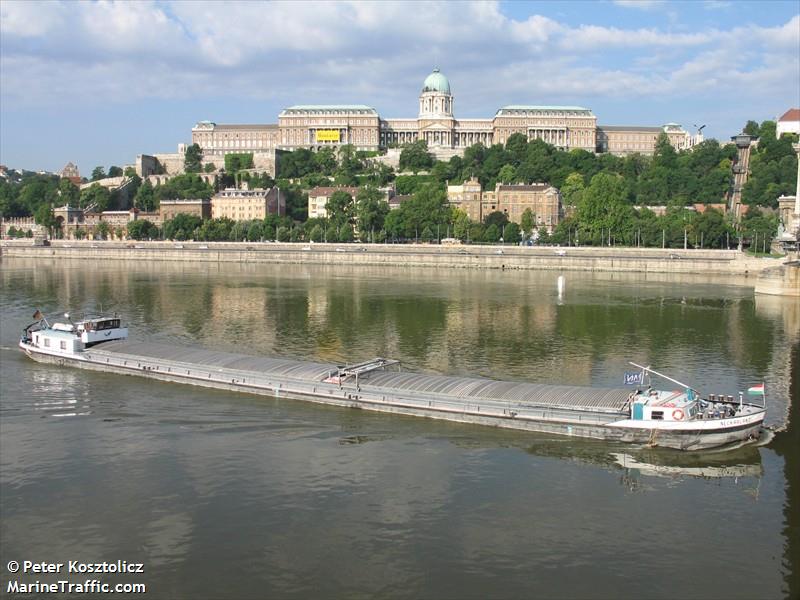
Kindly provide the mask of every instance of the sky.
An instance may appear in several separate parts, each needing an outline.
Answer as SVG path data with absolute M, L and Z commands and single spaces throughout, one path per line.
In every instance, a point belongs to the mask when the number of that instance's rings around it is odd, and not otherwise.
M 638 1 L 620 0 L 525 2 L 198 2 L 184 1 L 74 2 L 0 1 L 0 163 L 12 168 L 56 171 L 72 160 L 86 177 L 96 165 L 131 165 L 137 155 L 177 151 L 177 144 L 190 142 L 192 125 L 203 119 L 221 123 L 275 123 L 282 108 L 296 104 L 365 104 L 375 107 L 383 118 L 416 117 L 422 81 L 437 66 L 450 80 L 456 118 L 491 118 L 501 106 L 513 104 L 576 105 L 592 109 L 600 125 L 659 125 L 675 121 L 694 133 L 695 126 L 706 125 L 705 134 L 725 142 L 749 120 L 774 119 L 791 107 L 800 107 L 800 1 Z

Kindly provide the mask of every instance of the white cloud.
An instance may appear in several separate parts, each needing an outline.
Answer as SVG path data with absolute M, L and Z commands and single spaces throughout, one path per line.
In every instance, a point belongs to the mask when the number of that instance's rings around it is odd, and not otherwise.
M 649 10 L 658 9 L 666 5 L 665 0 L 614 0 L 614 4 L 626 8 L 630 8 L 642 10 Z
M 58 105 L 66 102 L 127 102 L 135 100 L 221 96 L 263 98 L 289 103 L 335 100 L 375 104 L 385 116 L 411 116 L 420 79 L 434 66 L 440 66 L 451 79 L 462 116 L 476 105 L 495 107 L 515 101 L 581 102 L 590 105 L 598 98 L 653 97 L 694 94 L 718 97 L 741 97 L 743 85 L 758 85 L 760 94 L 775 94 L 800 85 L 800 15 L 777 27 L 743 26 L 728 30 L 707 28 L 677 33 L 664 29 L 611 27 L 588 24 L 573 27 L 540 14 L 517 20 L 504 16 L 498 3 L 306 2 L 235 3 L 139 2 L 32 3 L 5 1 L 0 4 L 0 92 L 5 106 Z M 653 3 L 635 3 L 634 8 L 653 8 Z

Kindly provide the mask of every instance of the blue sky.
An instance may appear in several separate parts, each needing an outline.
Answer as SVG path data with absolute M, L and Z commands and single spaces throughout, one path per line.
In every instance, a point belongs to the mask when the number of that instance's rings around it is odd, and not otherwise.
M 594 111 L 600 124 L 617 125 L 706 124 L 705 134 L 725 141 L 749 119 L 771 119 L 800 104 L 800 2 L 790 1 L 580 2 L 272 2 L 45 2 L 4 0 L 0 5 L 0 162 L 10 167 L 55 170 L 72 160 L 86 176 L 95 165 L 131 164 L 139 153 L 174 152 L 178 143 L 189 141 L 192 124 L 205 118 L 220 123 L 274 123 L 281 109 L 292 104 L 331 103 L 369 104 L 384 117 L 415 117 L 421 83 L 435 65 L 448 76 L 455 99 L 455 117 L 489 117 L 506 104 L 557 104 L 586 106 Z

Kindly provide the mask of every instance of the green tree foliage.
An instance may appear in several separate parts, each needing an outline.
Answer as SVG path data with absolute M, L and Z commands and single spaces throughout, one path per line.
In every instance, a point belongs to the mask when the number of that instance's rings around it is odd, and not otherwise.
M 91 175 L 91 181 L 93 182 L 102 179 L 106 178 L 105 168 L 101 166 L 97 166 L 92 170 Z
M 523 234 L 528 235 L 532 232 L 535 222 L 535 216 L 533 212 L 530 208 L 526 208 L 523 212 L 520 221 L 520 229 Z
M 154 193 L 156 201 L 174 199 L 208 199 L 213 195 L 214 191 L 212 187 L 204 181 L 198 175 L 190 174 L 182 174 L 169 179 L 166 183 L 156 187 Z
M 495 222 L 491 224 L 486 226 L 483 236 L 483 240 L 490 243 L 494 243 L 498 242 L 501 236 L 501 231 Z
M 515 167 L 511 164 L 506 164 L 498 171 L 498 181 L 502 183 L 508 184 L 515 183 L 516 177 L 516 171 Z
M 501 230 L 509 221 L 508 216 L 503 212 L 499 211 L 495 211 L 488 214 L 484 219 L 484 226 L 496 225 Z
M 123 175 L 126 177 L 131 177 L 138 176 L 134 167 L 129 166 L 124 169 Z
M 201 170 L 202 150 L 198 144 L 194 143 L 186 148 L 184 156 L 184 171 L 187 173 L 199 173 Z
M 50 207 L 45 204 L 41 204 L 37 209 L 35 215 L 35 222 L 47 229 L 51 236 L 56 225 L 56 220 Z
M 80 198 L 80 189 L 68 179 L 62 178 L 59 183 L 59 188 L 60 204 L 77 208 Z
M 206 173 L 212 173 L 216 171 L 216 167 L 214 163 L 212 162 L 208 162 L 210 163 L 206 163 L 203 167 L 203 171 Z
M 285 226 L 279 226 L 276 231 L 276 240 L 279 242 L 288 242 L 290 237 L 289 228 Z
M 775 122 L 766 120 L 759 128 L 759 137 L 758 144 L 755 148 L 751 147 L 750 166 L 751 171 L 750 176 L 742 191 L 742 199 L 744 203 L 755 206 L 777 208 L 777 199 L 782 195 L 793 195 L 795 190 L 797 173 L 797 156 L 792 147 L 792 143 L 797 143 L 798 137 L 794 134 L 784 134 L 779 140 L 775 136 Z
M 387 202 L 383 198 L 383 194 L 374 187 L 369 186 L 358 190 L 356 197 L 356 211 L 357 225 L 361 239 L 367 239 L 368 235 L 375 231 L 379 231 L 383 229 L 385 217 L 389 212 L 389 207 Z
M 159 230 L 157 226 L 151 222 L 145 219 L 139 219 L 129 223 L 127 227 L 127 235 L 132 239 L 136 240 L 157 239 L 159 236 Z
M 148 212 L 153 212 L 158 209 L 159 205 L 154 189 L 149 180 L 145 180 L 143 184 L 139 187 L 133 200 L 133 205 L 143 211 Z
M 111 202 L 111 194 L 107 188 L 97 183 L 95 183 L 83 190 L 80 194 L 80 206 L 86 209 L 91 208 L 96 212 L 102 212 L 109 209 Z
M 423 140 L 416 140 L 403 148 L 400 154 L 399 165 L 401 171 L 410 171 L 416 173 L 422 170 L 429 170 L 433 165 L 434 160 L 432 155 L 428 151 L 427 141 Z
M 338 232 L 339 241 L 347 243 L 354 241 L 354 237 L 352 225 L 348 223 L 344 223 L 339 227 Z
M 513 222 L 506 224 L 503 234 L 503 238 L 505 242 L 509 243 L 516 244 L 520 241 L 521 235 L 520 226 Z
M 777 233 L 779 221 L 776 214 L 756 209 L 750 209 L 744 216 L 741 223 L 741 232 L 743 237 L 748 240 L 751 246 L 755 246 L 757 241 L 758 250 L 765 247 L 768 251 L 771 244 Z
M 328 218 L 335 228 L 340 228 L 345 224 L 351 224 L 354 220 L 355 208 L 352 196 L 348 193 L 342 190 L 338 190 L 332 193 L 326 204 L 326 210 Z
M 446 193 L 435 184 L 429 184 L 424 186 L 407 201 L 401 204 L 400 208 L 389 212 L 385 220 L 386 231 L 392 236 L 397 238 L 418 239 L 422 231 L 428 226 L 433 232 L 438 227 L 447 226 L 452 216 L 452 212 L 447 204 Z
M 415 193 L 424 186 L 435 181 L 432 175 L 400 175 L 395 180 L 396 191 L 398 195 L 407 195 Z
M 312 241 L 316 243 L 322 242 L 324 239 L 324 231 L 323 227 L 318 224 L 313 226 L 308 237 Z
M 107 177 L 120 177 L 124 175 L 123 170 L 121 167 L 114 165 L 110 166 L 109 168 Z
M 585 184 L 583 176 L 580 173 L 574 172 L 567 176 L 565 182 L 561 188 L 563 206 L 576 207 L 581 203 L 583 193 L 585 189 Z
M 426 226 L 423 230 L 421 234 L 421 240 L 424 242 L 429 243 L 433 241 L 436 237 L 433 231 L 430 226 Z
M 587 234 L 585 238 L 599 244 L 601 232 L 604 240 L 606 231 L 612 231 L 616 238 L 621 240 L 626 234 L 630 233 L 634 212 L 631 206 L 627 201 L 627 190 L 622 176 L 605 173 L 599 173 L 593 177 L 589 186 L 585 191 L 580 203 L 577 208 L 577 217 L 582 229 L 582 233 Z
M 165 239 L 182 241 L 195 238 L 195 230 L 199 230 L 202 224 L 202 219 L 198 216 L 180 213 L 173 218 L 166 221 L 163 225 L 163 231 Z
M 758 137 L 759 133 L 759 124 L 755 121 L 749 119 L 743 129 L 743 133 L 747 134 L 751 136 Z
M 241 170 L 254 168 L 253 153 L 231 153 L 225 155 L 224 161 L 226 173 L 236 173 Z M 199 162 L 198 164 L 198 171 L 199 169 Z
M 111 232 L 111 228 L 107 221 L 100 221 L 95 228 L 95 237 L 104 240 L 108 239 Z
M 259 241 L 263 234 L 263 224 L 257 220 L 252 220 L 247 227 L 246 239 L 251 242 Z

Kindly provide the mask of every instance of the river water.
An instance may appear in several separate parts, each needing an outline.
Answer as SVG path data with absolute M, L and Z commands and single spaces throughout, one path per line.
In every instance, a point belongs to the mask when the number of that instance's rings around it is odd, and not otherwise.
M 58 576 L 9 574 L 8 561 L 126 561 L 144 563 L 144 573 L 102 579 L 146 584 L 149 597 L 244 598 L 798 598 L 798 481 L 800 445 L 788 412 L 798 405 L 800 310 L 797 300 L 755 296 L 747 283 L 706 277 L 567 274 L 564 294 L 557 294 L 557 273 L 306 266 L 57 261 L 3 258 L 0 268 L 0 569 L 3 594 L 9 582 L 58 581 Z M 44 312 L 117 311 L 127 320 L 133 338 L 257 354 L 344 363 L 380 356 L 400 359 L 406 369 L 553 383 L 618 386 L 629 360 L 652 365 L 709 392 L 734 394 L 754 383 L 766 381 L 772 427 L 790 426 L 767 445 L 719 453 L 687 454 L 335 408 L 36 364 L 15 349 L 18 335 L 37 307 Z

